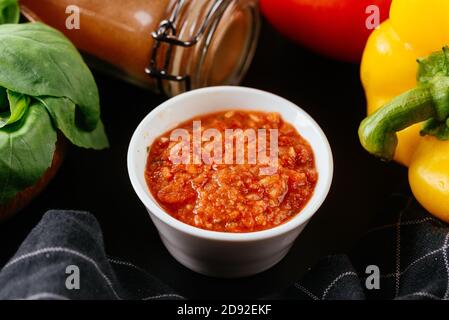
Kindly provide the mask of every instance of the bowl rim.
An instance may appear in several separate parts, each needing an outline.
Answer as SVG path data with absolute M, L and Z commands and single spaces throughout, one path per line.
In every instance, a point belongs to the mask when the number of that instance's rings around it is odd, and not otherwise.
M 238 86 L 216 86 L 211 87 L 196 89 L 176 96 L 169 99 L 159 105 L 146 115 L 137 127 L 133 134 L 128 148 L 127 161 L 128 173 L 134 190 L 151 215 L 151 214 L 167 225 L 183 233 L 196 237 L 210 240 L 236 242 L 262 240 L 277 237 L 290 232 L 298 228 L 309 221 L 312 216 L 316 213 L 328 195 L 332 182 L 334 169 L 332 151 L 330 145 L 326 136 L 318 124 L 308 113 L 298 106 L 290 101 L 273 93 L 253 88 Z M 173 217 L 162 209 L 159 206 L 152 198 L 147 195 L 148 191 L 144 189 L 139 180 L 137 170 L 133 165 L 136 155 L 135 149 L 138 148 L 138 137 L 143 134 L 145 129 L 151 121 L 155 120 L 158 113 L 181 103 L 185 99 L 193 96 L 207 94 L 213 94 L 218 92 L 223 92 L 233 94 L 258 94 L 265 95 L 278 100 L 287 106 L 292 107 L 309 121 L 310 124 L 319 135 L 319 139 L 323 144 L 325 152 L 323 156 L 327 157 L 328 175 L 323 177 L 320 171 L 318 179 L 325 179 L 322 191 L 317 200 L 312 207 L 311 198 L 304 208 L 299 213 L 289 220 L 279 225 L 272 228 L 260 231 L 241 233 L 234 233 L 214 231 L 198 228 L 185 223 Z M 316 158 L 315 147 L 311 144 L 312 149 Z M 263 108 L 258 109 L 255 105 L 255 110 L 264 112 Z

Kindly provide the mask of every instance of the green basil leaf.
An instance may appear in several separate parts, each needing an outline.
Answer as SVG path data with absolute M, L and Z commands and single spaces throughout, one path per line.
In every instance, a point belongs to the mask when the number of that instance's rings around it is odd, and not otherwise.
M 64 133 L 64 134 L 74 145 L 85 148 L 90 148 L 98 150 L 104 149 L 109 146 L 108 140 L 104 129 L 103 122 L 99 121 L 96 128 L 92 131 L 86 131 L 77 127 L 76 124 L 76 107 L 73 102 L 66 98 L 44 97 L 46 98 L 38 98 L 46 107 L 54 122 L 56 127 Z
M 40 23 L 27 23 L 23 24 L 12 24 L 0 25 L 0 86 L 32 97 L 46 96 L 65 97 L 74 102 L 79 112 L 77 125 L 88 131 L 96 128 L 100 117 L 99 94 L 94 78 L 78 51 L 68 39 L 60 32 L 50 27 Z
M 20 9 L 17 0 L 0 0 L 0 24 L 14 23 L 18 23 L 20 18 Z
M 28 96 L 7 90 L 7 96 L 9 103 L 10 108 L 10 112 L 6 113 L 6 117 L 2 117 L 2 114 L 0 114 L 0 128 L 5 127 L 3 126 L 9 125 L 20 120 L 25 113 L 30 103 L 30 99 Z
M 43 105 L 37 102 L 29 107 L 27 113 L 23 116 L 21 120 L 12 125 L 0 129 L 0 205 L 13 198 L 19 192 L 30 186 L 34 185 L 43 175 L 52 163 L 57 137 L 56 131 L 53 127 L 50 116 Z

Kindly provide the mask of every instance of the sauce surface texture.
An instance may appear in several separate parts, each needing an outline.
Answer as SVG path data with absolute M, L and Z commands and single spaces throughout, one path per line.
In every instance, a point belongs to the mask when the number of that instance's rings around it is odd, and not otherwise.
M 254 129 L 256 133 L 258 129 L 278 129 L 278 158 L 276 171 L 270 175 L 261 175 L 259 169 L 268 165 L 259 163 L 229 164 L 204 163 L 198 164 L 174 164 L 170 159 L 170 151 L 180 141 L 169 141 L 172 130 L 157 138 L 149 149 L 145 175 L 147 184 L 151 192 L 162 208 L 176 219 L 193 226 L 213 231 L 241 233 L 259 231 L 272 228 L 286 222 L 301 211 L 313 195 L 318 178 L 313 151 L 309 144 L 296 130 L 292 125 L 283 121 L 279 114 L 247 111 L 227 111 L 201 116 L 183 123 L 177 127 L 187 130 L 192 138 L 194 120 L 200 120 L 202 131 L 213 127 L 225 136 L 225 129 Z M 201 144 L 204 149 L 209 141 L 204 141 Z M 248 140 L 245 144 L 245 155 L 247 154 Z M 270 147 L 269 141 L 266 148 L 268 156 Z

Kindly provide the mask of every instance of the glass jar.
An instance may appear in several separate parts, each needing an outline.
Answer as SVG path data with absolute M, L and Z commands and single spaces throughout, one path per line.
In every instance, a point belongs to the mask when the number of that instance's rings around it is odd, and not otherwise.
M 247 70 L 254 54 L 260 27 L 257 0 L 72 0 L 20 0 L 22 12 L 30 21 L 42 21 L 62 31 L 85 55 L 88 62 L 95 67 L 137 84 L 157 91 L 161 91 L 170 96 L 192 89 L 208 86 L 239 83 Z M 79 12 L 79 28 L 67 22 L 77 18 Z

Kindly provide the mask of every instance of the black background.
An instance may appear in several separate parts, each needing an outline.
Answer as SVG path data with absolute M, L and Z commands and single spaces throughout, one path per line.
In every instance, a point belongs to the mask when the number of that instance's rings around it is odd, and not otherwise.
M 286 258 L 270 270 L 256 276 L 242 279 L 226 280 L 205 277 L 192 272 L 175 261 L 164 248 L 146 211 L 133 191 L 128 177 L 126 165 L 127 148 L 133 132 L 144 116 L 166 98 L 94 72 L 101 94 L 102 114 L 112 146 L 109 150 L 100 152 L 71 148 L 59 173 L 43 194 L 18 215 L 0 226 L 0 266 L 7 262 L 31 229 L 48 209 L 73 209 L 89 211 L 95 214 L 103 229 L 107 251 L 109 255 L 133 262 L 157 277 L 183 295 L 190 298 L 257 298 L 267 296 L 292 284 L 321 256 L 332 253 L 340 253 L 349 250 L 357 240 L 372 224 L 382 205 L 391 193 L 407 189 L 406 169 L 392 163 L 383 163 L 365 153 L 359 144 L 357 136 L 358 125 L 365 113 L 365 100 L 359 77 L 359 66 L 335 61 L 319 56 L 284 39 L 265 22 L 255 59 L 242 85 L 266 90 L 280 95 L 292 101 L 307 111 L 322 127 L 332 146 L 335 165 L 334 181 L 328 198 L 301 235 Z

